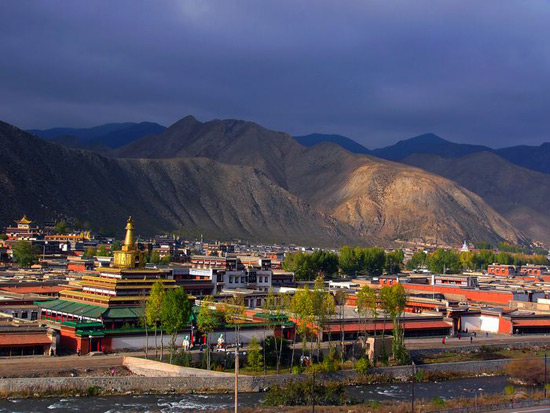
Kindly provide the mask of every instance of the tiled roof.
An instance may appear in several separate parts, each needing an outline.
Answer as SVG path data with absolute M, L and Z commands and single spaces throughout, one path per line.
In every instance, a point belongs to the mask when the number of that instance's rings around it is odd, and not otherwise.
M 6 347 L 9 346 L 19 346 L 32 345 L 51 344 L 51 341 L 45 333 L 40 334 L 0 334 L 0 346 Z
M 550 327 L 550 319 L 513 319 L 513 326 L 516 327 Z

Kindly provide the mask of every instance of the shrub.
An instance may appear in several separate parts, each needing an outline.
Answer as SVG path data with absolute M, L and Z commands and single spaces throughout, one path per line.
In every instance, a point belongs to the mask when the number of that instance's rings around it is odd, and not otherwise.
M 263 358 L 260 352 L 260 346 L 256 338 L 252 338 L 249 345 L 249 350 L 247 358 L 247 363 L 250 368 L 254 371 L 260 371 L 263 366 Z
M 176 353 L 173 358 L 173 364 L 180 366 L 186 367 L 190 367 L 192 363 L 192 358 L 190 352 L 181 351 L 177 353 Z
M 318 382 L 314 383 L 310 377 L 309 379 L 299 382 L 294 381 L 282 386 L 275 385 L 267 392 L 263 404 L 267 406 L 302 406 L 309 405 L 312 400 L 312 395 L 316 405 L 322 405 L 339 406 L 345 404 L 347 400 L 343 384 L 336 382 L 320 383 Z
M 506 385 L 504 389 L 504 393 L 509 396 L 511 396 L 515 394 L 515 390 L 514 386 L 510 385 Z
M 431 402 L 433 405 L 433 406 L 438 408 L 440 407 L 444 407 L 446 403 L 444 399 L 442 397 L 438 396 L 434 398 L 433 398 Z
M 534 385 L 542 384 L 544 380 L 544 362 L 539 359 L 517 359 L 508 364 L 505 369 L 505 373 L 510 376 L 514 380 L 523 384 Z
M 300 374 L 304 372 L 304 368 L 300 366 L 293 366 L 292 369 L 292 374 Z
M 361 357 L 355 364 L 355 370 L 361 374 L 365 375 L 368 374 L 371 364 L 368 358 L 366 357 Z

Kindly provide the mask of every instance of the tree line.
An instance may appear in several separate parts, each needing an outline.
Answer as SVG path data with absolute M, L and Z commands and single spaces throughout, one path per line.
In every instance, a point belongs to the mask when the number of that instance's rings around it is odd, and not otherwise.
M 427 254 L 422 251 L 414 253 L 412 257 L 406 264 L 406 268 L 410 270 L 417 269 L 427 269 L 433 273 L 458 273 L 464 270 L 471 271 L 482 271 L 487 270 L 488 266 L 494 263 L 505 265 L 524 265 L 528 264 L 543 265 L 549 265 L 550 263 L 547 257 L 543 255 L 529 255 L 521 253 L 512 253 L 501 251 L 498 254 L 491 250 L 482 250 L 474 252 L 460 252 L 452 250 L 439 249 Z
M 344 246 L 340 249 L 338 253 L 322 250 L 317 250 L 310 254 L 301 251 L 290 254 L 286 254 L 283 264 L 283 268 L 294 273 L 297 280 L 305 280 L 310 281 L 314 280 L 319 276 L 328 277 L 336 275 L 340 272 L 352 275 L 379 275 L 385 272 L 390 274 L 394 274 L 401 271 L 404 257 L 403 251 L 399 249 L 386 253 L 384 249 L 377 247 L 366 247 L 368 248 Z

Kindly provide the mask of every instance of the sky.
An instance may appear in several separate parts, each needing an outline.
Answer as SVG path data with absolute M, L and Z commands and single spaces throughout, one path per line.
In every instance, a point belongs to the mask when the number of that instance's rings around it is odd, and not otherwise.
M 522 144 L 537 145 L 550 139 L 550 0 L 483 1 L 409 0 L 352 1 L 248 0 L 131 1 L 115 0 L 15 0 L 0 2 L 0 119 L 25 129 L 60 127 L 88 127 L 110 122 L 153 121 L 168 126 L 188 114 L 202 120 L 233 118 L 253 121 L 271 129 L 302 135 L 314 132 L 345 135 L 370 148 L 385 146 L 429 131 L 452 141 L 500 147 Z

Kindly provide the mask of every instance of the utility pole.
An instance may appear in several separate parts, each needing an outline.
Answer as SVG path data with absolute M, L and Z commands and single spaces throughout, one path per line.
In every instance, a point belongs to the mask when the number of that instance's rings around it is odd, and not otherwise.
M 312 413 L 316 412 L 315 411 L 315 400 L 314 396 L 315 388 L 315 370 L 313 367 L 312 372 L 312 383 L 311 400 L 312 406 L 311 404 L 312 409 Z M 313 357 L 311 353 L 311 360 L 313 360 Z
M 544 358 L 544 398 L 548 397 L 547 396 L 547 388 L 546 390 L 547 384 L 547 354 L 545 351 Z
M 237 339 L 237 341 L 235 351 L 235 405 L 234 407 L 235 413 L 238 413 L 238 384 L 239 364 L 239 344 Z
M 416 367 L 414 361 L 412 363 L 412 378 L 411 397 L 411 412 L 414 413 L 415 409 L 414 405 L 415 401 L 415 381 Z

